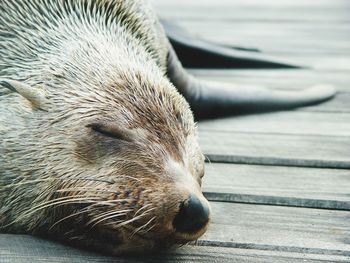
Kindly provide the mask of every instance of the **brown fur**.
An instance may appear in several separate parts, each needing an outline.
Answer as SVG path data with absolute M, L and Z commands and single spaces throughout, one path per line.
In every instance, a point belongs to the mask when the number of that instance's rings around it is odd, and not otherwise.
M 187 103 L 165 76 L 167 49 L 167 41 L 152 11 L 143 2 L 121 1 L 64 0 L 60 1 L 39 0 L 29 1 L 10 0 L 1 2 L 0 37 L 0 93 L 0 230 L 7 232 L 41 234 L 76 244 L 116 254 L 137 251 L 145 251 L 178 243 L 184 243 L 196 239 L 206 231 L 207 224 L 194 233 L 178 233 L 173 225 L 173 220 L 179 211 L 181 203 L 193 194 L 207 203 L 200 190 L 201 178 L 204 172 L 204 159 L 197 142 L 197 134 L 192 114 Z

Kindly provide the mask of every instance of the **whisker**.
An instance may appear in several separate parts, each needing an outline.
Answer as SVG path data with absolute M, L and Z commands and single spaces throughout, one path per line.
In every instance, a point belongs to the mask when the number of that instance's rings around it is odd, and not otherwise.
M 20 181 L 22 182 L 12 183 L 7 185 L 3 187 L 3 189 L 10 188 L 14 188 L 12 187 L 19 186 L 29 184 L 41 182 L 53 180 L 54 179 L 36 179 L 34 180 L 30 180 L 26 181 L 22 180 L 25 182 Z
M 60 189 L 56 191 L 57 193 L 74 192 L 88 192 L 105 193 L 117 193 L 119 192 L 108 190 L 104 190 L 100 188 L 88 187 L 78 187 L 74 188 L 66 188 Z
M 204 154 L 205 160 L 207 160 L 208 163 L 211 164 L 211 160 L 210 160 L 209 156 L 205 155 Z
M 149 209 L 145 211 L 141 214 L 128 220 L 123 222 L 116 225 L 115 228 L 118 228 L 129 224 L 133 222 L 142 218 L 147 215 L 147 213 L 155 209 L 156 208 L 153 208 Z M 110 225 L 112 223 L 106 223 L 108 224 L 104 224 L 106 225 Z
M 3 189 L 10 188 L 14 188 L 12 187 L 18 186 L 35 183 L 49 181 L 56 181 L 54 180 L 63 181 L 70 181 L 81 180 L 88 181 L 101 182 L 110 184 L 114 184 L 116 182 L 104 179 L 100 179 L 85 177 L 78 177 L 74 178 L 66 177 L 62 177 L 60 178 L 49 178 L 43 179 L 27 180 L 23 179 L 21 182 L 13 183 L 10 184 L 3 187 Z
M 141 218 L 140 215 L 139 217 L 133 218 L 126 221 L 123 221 L 117 224 L 115 223 L 117 222 L 111 222 L 103 224 L 106 226 L 113 225 L 115 225 L 112 227 L 116 228 L 119 228 L 128 224 L 132 222 Z
M 55 226 L 64 221 L 68 219 L 81 214 L 86 213 L 90 210 L 88 209 L 84 209 L 84 210 L 74 213 L 59 220 L 52 225 L 49 229 L 50 230 L 54 228 Z
M 129 199 L 117 199 L 113 200 L 106 200 L 100 201 L 97 203 L 95 204 L 98 206 L 104 206 L 102 205 L 110 206 L 114 206 L 118 203 L 125 201 L 129 201 Z
M 122 175 L 118 176 L 118 180 L 120 177 L 123 177 L 133 180 L 140 182 L 142 181 L 142 179 L 133 177 L 131 176 L 125 175 Z
M 60 206 L 66 204 L 77 203 L 81 201 L 84 201 L 84 203 L 94 203 L 97 201 L 95 200 L 88 200 L 92 198 L 91 197 L 81 196 L 75 196 L 71 197 L 65 197 L 53 199 L 33 207 L 26 213 L 25 213 L 17 218 L 12 222 L 7 225 L 6 226 L 6 227 L 10 225 L 23 219 L 24 218 L 29 216 L 40 210 L 53 206 Z M 78 198 L 81 197 L 83 198 Z
M 146 223 L 140 227 L 139 227 L 136 229 L 134 231 L 132 235 L 132 236 L 139 232 L 148 226 L 152 221 L 156 219 L 156 216 L 153 217 Z
M 152 205 L 153 204 L 148 204 L 143 206 L 135 212 L 134 216 L 137 216 L 138 213 L 144 209 Z
M 84 180 L 88 181 L 101 182 L 110 184 L 114 184 L 116 182 L 108 180 L 104 179 L 100 179 L 85 177 L 67 178 L 69 177 L 65 178 L 61 177 L 62 178 L 54 178 L 57 180 Z
M 92 221 L 95 221 L 105 217 L 105 216 L 109 216 L 112 215 L 126 212 L 131 211 L 127 209 L 125 210 L 109 211 L 103 212 L 105 213 L 100 214 L 100 216 L 94 218 Z
M 116 211 L 110 212 L 108 213 L 93 219 L 88 222 L 87 225 L 94 223 L 91 227 L 92 228 L 101 223 L 107 220 L 116 218 L 122 216 L 124 216 L 129 212 L 133 210 L 127 209 L 125 210 Z M 113 223 L 115 223 L 114 221 Z
M 145 234 L 149 232 L 155 227 L 156 227 L 157 224 L 156 223 L 154 224 L 149 228 L 145 231 L 142 233 Z

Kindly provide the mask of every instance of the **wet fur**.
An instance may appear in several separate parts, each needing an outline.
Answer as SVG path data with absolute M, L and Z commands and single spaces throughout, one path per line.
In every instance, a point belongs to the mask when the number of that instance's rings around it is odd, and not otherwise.
M 185 243 L 200 236 L 205 230 L 190 236 L 176 234 L 171 222 L 178 210 L 180 203 L 191 191 L 203 197 L 200 190 L 200 178 L 203 173 L 203 156 L 198 146 L 196 128 L 188 104 L 166 77 L 167 40 L 152 10 L 143 1 L 73 0 L 35 0 L 29 1 L 9 0 L 0 2 L 0 79 L 16 80 L 41 91 L 45 96 L 45 103 L 39 106 L 33 104 L 31 100 L 0 86 L 0 230 L 6 232 L 39 234 L 116 254 L 132 251 L 143 251 L 176 243 Z M 92 130 L 88 125 L 95 122 L 112 123 L 131 131 L 134 139 L 130 142 L 106 136 Z

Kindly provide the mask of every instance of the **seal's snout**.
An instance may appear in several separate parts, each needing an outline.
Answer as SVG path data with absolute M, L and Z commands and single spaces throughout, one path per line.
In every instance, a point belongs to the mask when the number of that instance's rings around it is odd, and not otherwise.
M 188 233 L 192 233 L 197 232 L 207 225 L 210 217 L 210 210 L 208 204 L 195 196 L 191 195 L 189 199 L 182 203 L 179 212 L 174 219 L 173 224 L 177 232 Z

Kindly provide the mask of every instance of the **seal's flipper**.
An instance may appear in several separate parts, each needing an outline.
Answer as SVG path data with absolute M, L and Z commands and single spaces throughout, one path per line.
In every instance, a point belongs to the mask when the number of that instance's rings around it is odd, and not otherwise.
M 197 119 L 202 119 L 249 113 L 264 112 L 287 109 L 316 104 L 324 101 L 334 96 L 335 92 L 333 87 L 326 85 L 319 85 L 299 91 L 284 91 L 272 90 L 262 87 L 243 87 L 235 86 L 223 83 L 214 83 L 200 82 L 192 77 L 190 87 L 195 87 L 194 92 L 189 100 L 189 102 L 196 118 Z
M 259 50 L 246 47 L 229 47 L 212 43 L 207 41 L 202 40 L 193 36 L 184 29 L 173 23 L 163 20 L 162 23 L 170 42 L 184 67 L 193 68 L 301 68 L 301 67 L 294 65 L 276 61 L 260 53 Z
M 315 104 L 322 102 L 329 99 L 335 95 L 335 90 L 331 86 L 321 85 L 298 91 L 276 91 L 261 87 L 243 87 L 222 83 L 208 82 L 204 82 L 196 79 L 185 71 L 171 46 L 170 45 L 168 57 L 168 76 L 171 82 L 176 86 L 179 91 L 188 101 L 194 113 L 196 119 L 201 119 L 257 112 L 265 112 L 275 110 L 287 109 Z

